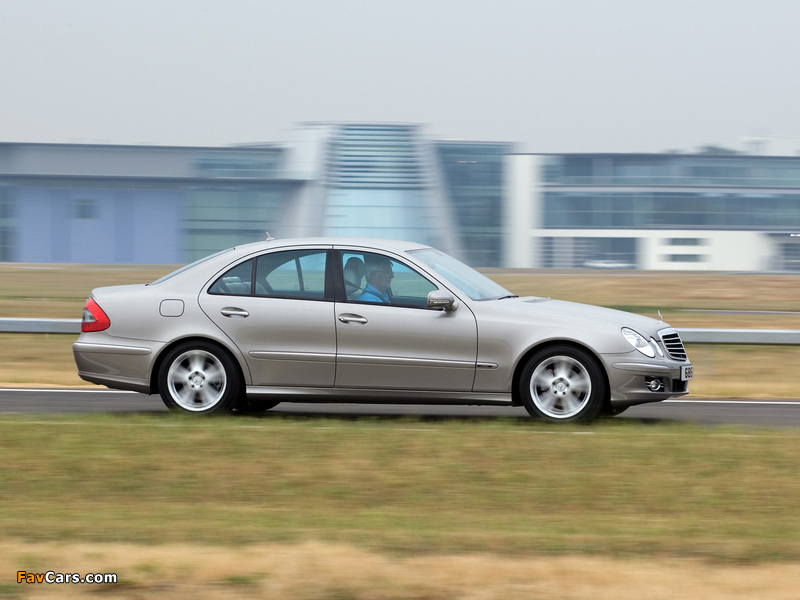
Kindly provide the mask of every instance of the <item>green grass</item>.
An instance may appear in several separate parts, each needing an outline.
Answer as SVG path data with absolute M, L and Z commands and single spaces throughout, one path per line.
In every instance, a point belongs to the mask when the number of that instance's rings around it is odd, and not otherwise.
M 0 419 L 0 538 L 33 541 L 70 540 L 74 542 L 191 543 L 229 546 L 314 540 L 346 544 L 397 554 L 483 552 L 499 554 L 584 554 L 610 556 L 697 557 L 728 561 L 800 560 L 800 485 L 795 466 L 800 447 L 800 435 L 792 431 L 763 431 L 604 422 L 591 427 L 550 427 L 527 421 L 458 421 L 305 419 L 284 417 L 192 419 L 153 416 L 7 417 Z
M 189 419 L 166 415 L 0 416 L 0 564 L 0 597 L 25 597 L 34 591 L 11 582 L 17 569 L 70 572 L 119 571 L 126 586 L 70 590 L 73 595 L 164 598 L 232 597 L 329 598 L 575 598 L 579 597 L 666 598 L 793 597 L 800 584 L 793 564 L 800 560 L 800 483 L 795 466 L 800 450 L 800 432 L 603 421 L 587 427 L 549 427 L 532 420 L 449 420 L 252 417 Z M 659 309 L 675 327 L 710 327 L 800 329 L 800 299 L 797 276 L 699 274 L 495 271 L 489 275 L 519 295 L 538 295 L 626 309 L 654 317 Z M 172 268 L 0 264 L 0 316 L 77 318 L 93 287 L 152 281 Z M 800 347 L 689 346 L 696 371 L 691 396 L 796 398 L 793 365 L 800 364 Z M 79 385 L 70 347 L 77 336 L 0 334 L 0 385 Z M 685 309 L 789 311 L 783 315 L 691 312 Z

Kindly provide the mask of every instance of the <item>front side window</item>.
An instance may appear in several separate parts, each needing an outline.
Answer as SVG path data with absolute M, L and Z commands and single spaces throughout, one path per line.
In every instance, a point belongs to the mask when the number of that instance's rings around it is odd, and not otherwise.
M 436 290 L 437 286 L 419 273 L 403 263 L 384 255 L 366 252 L 348 252 L 341 254 L 345 293 L 348 300 L 356 302 L 374 303 L 410 307 L 427 307 L 427 299 L 430 292 Z

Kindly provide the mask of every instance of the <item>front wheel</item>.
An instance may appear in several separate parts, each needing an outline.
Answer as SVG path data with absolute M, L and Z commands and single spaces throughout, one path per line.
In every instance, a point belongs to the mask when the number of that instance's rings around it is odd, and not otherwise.
M 238 410 L 244 413 L 256 414 L 265 412 L 270 410 L 279 404 L 281 402 L 263 398 L 245 397 L 238 402 L 237 405 Z
M 242 387 L 238 369 L 227 353 L 210 343 L 199 341 L 181 344 L 170 351 L 164 359 L 159 372 L 159 388 L 162 399 L 167 407 L 172 411 L 196 414 L 215 414 L 229 411 L 233 407 Z
M 519 385 L 520 396 L 527 411 L 533 416 L 560 423 L 592 420 L 597 416 L 604 405 L 606 392 L 601 369 L 596 359 L 587 352 L 580 349 L 567 346 L 559 346 L 541 350 L 531 357 L 524 367 Z

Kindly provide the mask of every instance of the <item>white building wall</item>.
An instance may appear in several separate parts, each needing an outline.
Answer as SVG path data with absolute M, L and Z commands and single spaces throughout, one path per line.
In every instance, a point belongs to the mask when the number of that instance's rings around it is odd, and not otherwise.
M 530 231 L 531 244 L 535 239 L 547 237 L 556 239 L 555 246 L 563 262 L 571 263 L 570 249 L 574 249 L 576 240 L 590 238 L 635 238 L 637 242 L 637 268 L 644 270 L 715 271 L 767 271 L 773 269 L 778 259 L 779 249 L 767 234 L 759 232 L 696 230 L 625 230 L 587 229 L 539 229 Z M 530 268 L 542 266 L 538 263 L 531 262 L 524 266 Z M 686 246 L 682 239 L 691 244 Z M 686 257 L 685 261 L 678 257 Z M 559 244 L 559 239 L 565 240 Z
M 724 271 L 763 271 L 771 269 L 777 250 L 766 234 L 759 232 L 727 231 L 712 231 L 660 230 L 656 232 L 650 231 L 640 241 L 640 267 L 649 270 L 701 270 Z M 679 256 L 700 257 L 698 261 L 686 262 L 675 259 Z M 683 245 L 678 242 L 682 239 L 699 240 L 699 245 Z
M 541 157 L 534 155 L 510 155 L 505 163 L 504 202 L 504 214 L 503 265 L 513 268 L 526 268 L 536 265 L 538 261 L 536 254 L 537 244 L 532 231 L 541 226 L 539 222 L 542 211 L 542 186 L 540 181 L 541 165 Z

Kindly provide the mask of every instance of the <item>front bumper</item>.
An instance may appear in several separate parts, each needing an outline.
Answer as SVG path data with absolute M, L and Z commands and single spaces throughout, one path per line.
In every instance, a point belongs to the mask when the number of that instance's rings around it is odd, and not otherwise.
M 694 367 L 690 362 L 663 364 L 636 361 L 614 360 L 607 365 L 611 394 L 610 401 L 612 405 L 624 406 L 665 400 L 672 397 L 687 395 L 689 379 L 682 378 L 682 367 Z

